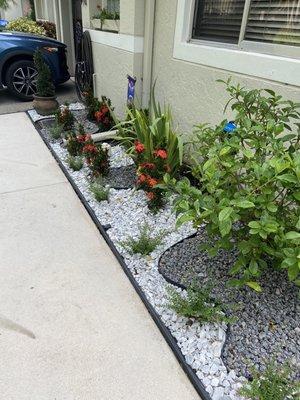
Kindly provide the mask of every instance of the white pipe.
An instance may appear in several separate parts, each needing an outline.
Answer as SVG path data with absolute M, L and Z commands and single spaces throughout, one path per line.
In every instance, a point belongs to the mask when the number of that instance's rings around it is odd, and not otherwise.
M 154 34 L 155 14 L 155 10 L 156 0 L 145 0 L 145 17 L 144 44 L 143 67 L 143 79 L 142 102 L 142 107 L 147 108 L 149 104 L 152 82 L 152 76 L 153 54 Z

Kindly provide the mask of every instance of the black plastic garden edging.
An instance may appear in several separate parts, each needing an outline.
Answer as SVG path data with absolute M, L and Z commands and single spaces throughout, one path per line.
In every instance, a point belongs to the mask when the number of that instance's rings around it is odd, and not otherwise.
M 202 400 L 211 400 L 211 398 L 205 389 L 202 383 L 190 365 L 188 365 L 175 340 L 168 328 L 163 323 L 153 307 L 147 299 L 144 293 L 125 264 L 124 260 L 107 233 L 104 227 L 100 223 L 95 213 L 75 183 L 60 159 L 52 148 L 50 144 L 43 135 L 31 118 L 27 110 L 26 113 L 41 138 L 49 150 L 69 182 L 98 229 L 100 233 L 117 259 L 123 270 L 141 299 L 152 318 L 176 357 L 184 371 Z

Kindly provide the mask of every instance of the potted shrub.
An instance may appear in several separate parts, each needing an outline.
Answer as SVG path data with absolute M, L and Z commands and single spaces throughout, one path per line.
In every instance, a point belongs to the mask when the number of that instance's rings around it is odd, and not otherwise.
M 120 18 L 119 13 L 115 12 L 113 13 L 108 11 L 104 8 L 98 7 L 99 9 L 99 13 L 94 16 L 92 20 L 92 24 L 93 28 L 102 30 L 107 31 L 119 32 L 120 24 Z
M 33 107 L 39 114 L 44 115 L 51 115 L 56 111 L 58 107 L 58 103 L 56 99 L 55 92 L 55 88 L 53 83 L 50 69 L 43 59 L 43 56 L 40 50 L 36 50 L 34 57 L 34 61 L 38 74 L 37 80 L 36 82 L 37 92 L 34 96 Z

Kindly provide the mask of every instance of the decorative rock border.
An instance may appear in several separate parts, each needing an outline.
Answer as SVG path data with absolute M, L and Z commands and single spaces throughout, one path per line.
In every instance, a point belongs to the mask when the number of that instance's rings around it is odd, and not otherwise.
M 133 189 L 117 191 L 111 188 L 110 195 L 110 202 L 96 203 L 88 189 L 88 185 L 85 178 L 86 168 L 81 171 L 75 172 L 71 171 L 63 160 L 66 155 L 66 150 L 60 147 L 59 143 L 53 143 L 48 141 L 41 130 L 37 129 L 38 132 L 67 178 L 114 254 L 160 330 L 200 396 L 205 400 L 240 400 L 237 391 L 244 382 L 244 378 L 238 378 L 233 370 L 228 372 L 221 359 L 221 354 L 226 336 L 226 324 L 216 325 L 209 324 L 201 325 L 197 322 L 191 323 L 187 318 L 181 317 L 167 307 L 166 289 L 168 284 L 158 271 L 158 260 L 164 251 L 181 240 L 191 235 L 194 231 L 189 223 L 175 231 L 175 217 L 168 204 L 162 212 L 154 216 L 148 211 L 145 193 Z M 152 257 L 143 258 L 136 255 L 129 255 L 119 243 L 124 239 L 124 233 L 120 229 L 121 224 L 132 237 L 137 236 L 137 225 L 143 221 L 149 221 L 154 232 L 166 226 L 170 229 L 166 236 L 163 244 L 152 253 Z M 131 165 L 130 159 L 117 160 L 115 153 L 112 160 L 112 167 Z M 118 146 L 113 152 L 120 152 L 120 159 L 122 151 Z M 34 122 L 38 120 L 35 115 Z M 119 221 L 121 216 L 124 221 Z

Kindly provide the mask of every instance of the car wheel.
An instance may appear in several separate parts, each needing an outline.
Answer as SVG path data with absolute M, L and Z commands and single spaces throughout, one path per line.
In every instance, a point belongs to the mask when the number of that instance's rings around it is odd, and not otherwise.
M 15 96 L 20 99 L 24 101 L 31 101 L 33 98 L 33 96 L 36 92 L 36 83 L 38 74 L 33 62 L 28 60 L 14 62 L 8 69 L 6 75 L 6 82 L 8 90 Z

